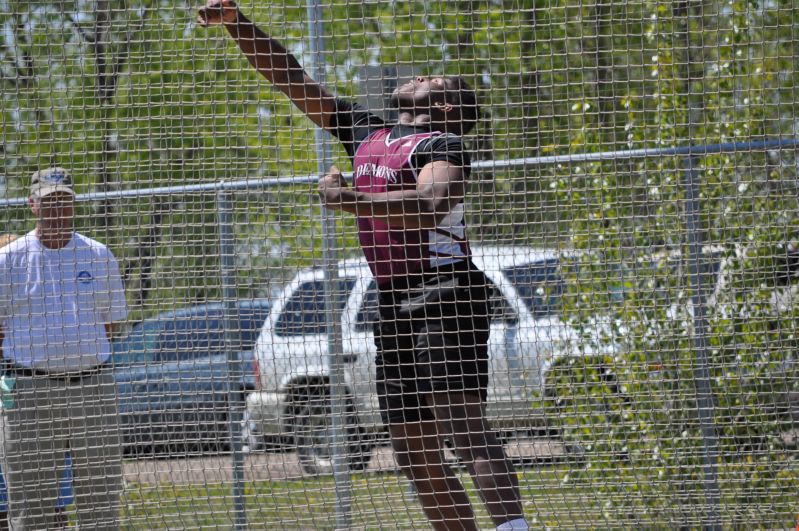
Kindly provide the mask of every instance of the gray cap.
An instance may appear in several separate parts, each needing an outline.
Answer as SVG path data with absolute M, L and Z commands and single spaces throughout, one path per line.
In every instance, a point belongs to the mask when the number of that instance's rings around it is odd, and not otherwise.
M 68 171 L 60 167 L 50 167 L 50 168 L 39 170 L 33 173 L 31 180 L 31 187 L 30 192 L 32 197 L 40 198 L 55 192 L 65 192 L 75 196 L 72 179 Z

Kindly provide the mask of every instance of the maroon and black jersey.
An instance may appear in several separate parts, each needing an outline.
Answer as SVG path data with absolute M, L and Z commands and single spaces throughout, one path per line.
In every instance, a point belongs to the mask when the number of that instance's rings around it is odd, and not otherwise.
M 445 160 L 463 168 L 468 177 L 470 161 L 464 152 L 460 137 L 416 126 L 400 125 L 388 126 L 381 119 L 356 106 L 338 99 L 336 113 L 332 126 L 332 133 L 340 139 L 352 160 L 355 189 L 362 192 L 379 193 L 416 187 L 417 177 L 422 168 L 432 161 Z M 392 229 L 384 220 L 363 216 L 358 218 L 359 241 L 378 285 L 385 287 L 390 286 L 391 279 L 456 263 L 467 259 L 470 253 L 465 232 L 463 203 L 458 203 L 435 229 Z

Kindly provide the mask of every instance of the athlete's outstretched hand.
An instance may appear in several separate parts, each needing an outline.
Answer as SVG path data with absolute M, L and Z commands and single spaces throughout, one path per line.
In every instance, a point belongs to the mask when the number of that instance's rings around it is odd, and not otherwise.
M 235 23 L 239 15 L 239 11 L 235 0 L 208 0 L 205 6 L 199 9 L 197 20 L 198 24 L 202 26 L 219 25 L 227 23 Z
M 318 192 L 324 206 L 330 209 L 337 210 L 341 209 L 342 205 L 342 191 L 348 188 L 347 183 L 339 169 L 334 164 L 319 181 Z

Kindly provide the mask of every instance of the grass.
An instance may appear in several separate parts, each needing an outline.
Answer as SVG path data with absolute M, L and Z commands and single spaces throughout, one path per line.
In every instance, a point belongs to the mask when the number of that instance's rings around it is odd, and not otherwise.
M 128 484 L 126 491 L 125 529 L 202 529 L 231 528 L 235 519 L 230 485 L 217 484 L 187 486 Z M 291 481 L 266 481 L 247 484 L 245 492 L 247 522 L 250 529 L 335 530 L 336 498 L 332 476 Z M 408 492 L 407 483 L 399 474 L 354 474 L 351 483 L 352 527 L 359 529 L 427 529 L 428 525 L 416 499 Z M 568 471 L 561 468 L 546 467 L 526 470 L 520 473 L 526 513 L 540 525 L 549 527 L 574 525 L 583 520 L 587 510 L 584 501 L 590 494 L 562 481 Z M 478 502 L 476 507 L 482 528 L 494 528 Z M 468 478 L 464 478 L 473 499 L 477 499 Z
M 593 529 L 626 528 L 671 529 L 676 527 L 700 529 L 703 499 L 701 488 L 676 493 L 673 484 L 660 490 L 656 482 L 649 482 L 644 489 L 612 475 L 591 478 L 580 473 L 579 465 L 559 464 L 521 470 L 519 474 L 526 515 L 535 528 L 570 528 Z M 231 529 L 235 517 L 230 485 L 219 483 L 186 486 L 133 484 L 126 487 L 123 529 Z M 248 483 L 245 492 L 248 529 L 335 530 L 336 499 L 334 482 L 331 476 L 284 481 L 264 481 Z M 354 529 L 430 529 L 404 478 L 392 473 L 353 475 L 351 483 L 351 524 Z M 778 483 L 763 491 L 763 486 L 750 484 L 751 473 L 738 487 L 760 491 L 758 496 L 742 503 L 739 489 L 723 489 L 721 509 L 724 528 L 792 528 L 797 525 L 796 472 L 794 468 L 782 491 L 776 490 Z M 475 502 L 481 529 L 494 529 L 481 506 Z M 477 497 L 468 478 L 463 477 L 474 501 Z M 646 471 L 638 476 L 641 484 L 648 483 Z

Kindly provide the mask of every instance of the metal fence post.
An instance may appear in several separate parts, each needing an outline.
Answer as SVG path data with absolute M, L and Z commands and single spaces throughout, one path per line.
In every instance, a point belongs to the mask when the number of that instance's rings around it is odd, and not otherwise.
M 247 526 L 244 492 L 244 456 L 242 451 L 241 428 L 244 405 L 242 382 L 243 368 L 241 356 L 238 326 L 235 316 L 236 312 L 236 281 L 234 261 L 235 245 L 231 199 L 232 192 L 221 190 L 216 193 L 220 266 L 220 280 L 224 312 L 224 332 L 225 350 L 227 354 L 226 373 L 226 382 L 228 386 L 228 412 L 233 482 L 232 487 L 232 494 L 234 505 L 234 530 L 245 530 Z
M 699 199 L 699 172 L 696 168 L 696 157 L 688 156 L 683 159 L 684 167 L 685 204 L 684 213 L 687 232 L 687 258 L 693 308 L 693 342 L 696 352 L 696 362 L 694 366 L 694 383 L 696 391 L 699 421 L 704 450 L 703 462 L 705 498 L 708 512 L 704 516 L 703 528 L 708 529 L 721 529 L 720 510 L 720 491 L 717 474 L 718 445 L 716 428 L 714 418 L 714 400 L 709 371 L 710 362 L 708 352 L 708 326 L 706 313 L 707 293 L 707 271 L 703 267 L 702 248 L 705 238 L 701 225 Z
M 336 302 L 341 295 L 341 288 L 338 272 L 336 250 L 336 219 L 331 211 L 322 208 L 323 257 L 325 276 L 325 310 L 327 325 L 329 377 L 330 385 L 332 445 L 331 452 L 336 498 L 336 530 L 350 529 L 351 523 L 351 484 L 347 454 L 346 414 L 347 410 L 344 375 L 344 369 L 342 364 L 343 352 L 340 306 Z M 320 83 L 324 83 L 325 67 L 323 59 L 325 48 L 321 6 L 317 0 L 307 0 L 307 7 L 310 47 L 312 62 L 312 77 Z M 315 135 L 318 174 L 324 174 L 331 163 L 330 149 L 326 141 L 326 133 L 320 128 L 316 128 Z
M 707 509 L 701 518 L 705 528 L 721 528 L 720 490 L 717 473 L 719 452 L 710 375 L 707 315 L 708 273 L 702 270 L 702 247 L 705 237 L 700 220 L 699 186 L 700 173 L 696 166 L 697 157 L 720 153 L 746 153 L 771 150 L 795 150 L 799 148 L 799 140 L 791 138 L 752 141 L 693 145 L 663 148 L 653 148 L 476 161 L 472 166 L 473 171 L 496 171 L 506 168 L 536 167 L 550 164 L 674 157 L 683 160 L 685 205 L 682 215 L 685 231 L 686 258 L 692 292 L 694 331 L 693 338 L 696 360 L 693 382 L 696 390 L 700 428 L 704 446 L 703 455 L 704 490 Z M 137 187 L 120 190 L 77 194 L 75 201 L 82 202 L 127 198 L 150 198 L 163 195 L 180 197 L 189 194 L 216 194 L 220 269 L 219 273 L 227 319 L 231 318 L 235 309 L 236 291 L 232 196 L 236 191 L 250 191 L 311 184 L 318 180 L 318 174 L 296 175 L 199 183 L 158 187 Z M 342 291 L 338 288 L 335 258 L 335 219 L 327 212 L 322 219 L 324 234 L 323 250 L 328 279 L 332 279 L 328 301 L 328 322 L 331 368 L 335 368 L 331 382 L 339 390 L 342 370 L 337 354 L 341 352 L 340 320 L 334 316 L 333 298 Z M 349 475 L 343 460 L 343 432 L 341 428 L 346 397 L 335 393 L 333 406 L 339 415 L 336 419 L 335 472 L 337 507 L 337 529 L 349 528 L 351 515 Z M 233 495 L 235 502 L 235 529 L 246 529 L 246 522 L 243 489 L 243 459 L 240 436 L 240 409 L 236 410 L 236 401 L 231 399 L 231 434 L 233 454 Z M 28 197 L 0 198 L 0 210 L 25 207 Z M 327 161 L 323 131 L 317 132 L 317 147 L 320 153 L 319 166 L 323 172 Z M 241 373 L 238 348 L 228 348 L 231 355 L 228 366 L 231 373 L 235 370 Z M 238 345 L 234 334 L 225 337 L 228 345 Z M 228 320 L 226 330 L 235 330 L 235 325 Z M 228 373 L 228 379 L 234 386 L 238 383 Z

